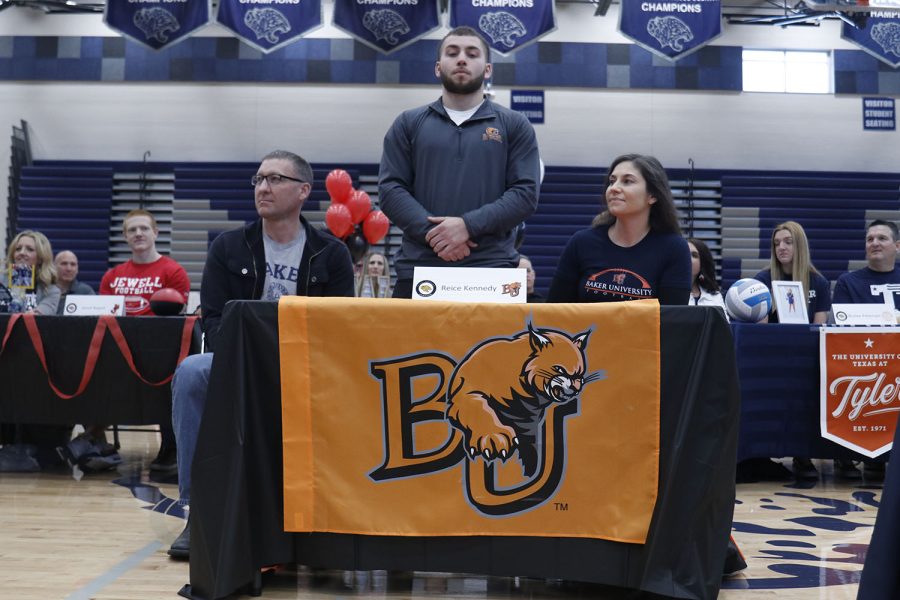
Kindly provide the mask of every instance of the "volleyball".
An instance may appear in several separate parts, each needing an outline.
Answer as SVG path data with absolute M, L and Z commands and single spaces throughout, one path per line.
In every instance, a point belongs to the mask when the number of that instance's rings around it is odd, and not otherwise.
M 729 288 L 725 298 L 726 310 L 733 321 L 753 323 L 759 322 L 769 314 L 772 304 L 771 295 L 766 285 L 759 281 L 751 278 L 745 278 L 737 281 Z

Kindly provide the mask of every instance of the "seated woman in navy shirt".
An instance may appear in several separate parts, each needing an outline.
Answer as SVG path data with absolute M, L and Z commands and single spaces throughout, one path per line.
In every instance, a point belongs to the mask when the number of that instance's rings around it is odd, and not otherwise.
M 807 237 L 802 226 L 798 222 L 788 221 L 775 226 L 773 231 L 771 245 L 771 265 L 753 277 L 763 283 L 772 290 L 772 280 L 796 281 L 800 282 L 806 295 L 809 323 L 825 324 L 831 305 L 830 283 L 816 270 L 811 261 Z M 792 463 L 794 474 L 801 479 L 818 479 L 819 473 L 808 457 L 794 457 Z M 768 319 L 769 324 L 779 322 L 778 315 L 774 308 Z M 796 298 L 793 302 L 802 302 L 804 298 Z
M 830 283 L 816 270 L 811 261 L 807 237 L 803 228 L 799 223 L 788 221 L 775 226 L 772 234 L 770 267 L 759 272 L 753 277 L 772 289 L 772 280 L 800 281 L 807 296 L 807 303 L 809 322 L 823 324 L 827 322 L 827 314 L 831 307 Z M 773 323 L 780 322 L 774 308 L 767 321 Z
M 637 154 L 627 154 L 616 158 L 609 169 L 606 181 L 606 209 L 594 219 L 591 228 L 577 232 L 568 243 L 559 261 L 548 295 L 548 302 L 602 302 L 657 298 L 661 304 L 684 305 L 688 303 L 691 287 L 691 259 L 686 241 L 681 237 L 677 214 L 665 170 L 656 158 Z

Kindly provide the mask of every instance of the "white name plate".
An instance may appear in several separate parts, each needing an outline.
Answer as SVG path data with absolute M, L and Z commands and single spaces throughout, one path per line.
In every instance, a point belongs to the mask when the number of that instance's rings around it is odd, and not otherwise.
M 412 299 L 466 302 L 525 303 L 527 299 L 526 270 L 518 268 L 431 267 L 416 267 L 414 271 L 413 290 Z
M 897 321 L 894 310 L 884 304 L 839 304 L 832 304 L 832 311 L 836 325 L 896 325 Z
M 63 315 L 72 316 L 93 316 L 106 315 L 125 316 L 125 296 L 99 295 L 68 295 L 65 299 L 65 303 Z

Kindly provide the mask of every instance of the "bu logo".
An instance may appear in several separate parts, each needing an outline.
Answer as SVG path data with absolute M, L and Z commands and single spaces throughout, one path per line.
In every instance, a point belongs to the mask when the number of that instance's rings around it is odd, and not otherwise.
M 372 362 L 369 371 L 382 385 L 385 461 L 368 475 L 375 482 L 426 475 L 464 463 L 466 496 L 470 504 L 483 515 L 504 516 L 535 508 L 550 499 L 561 483 L 565 464 L 565 418 L 578 412 L 579 396 L 588 383 L 605 378 L 605 372 L 588 373 L 585 352 L 591 330 L 575 335 L 548 329 L 535 329 L 529 323 L 527 329 L 509 337 L 487 339 L 475 345 L 459 363 L 442 353 L 424 353 Z M 420 428 L 444 425 L 441 444 L 427 449 L 416 447 L 416 435 Z M 500 469 L 509 470 L 511 465 L 518 465 L 520 473 L 512 483 L 507 473 L 500 484 Z M 424 396 L 423 380 L 430 383 Z
M 618 285 L 622 285 L 625 281 L 626 275 L 625 273 L 618 273 L 613 275 L 613 282 Z

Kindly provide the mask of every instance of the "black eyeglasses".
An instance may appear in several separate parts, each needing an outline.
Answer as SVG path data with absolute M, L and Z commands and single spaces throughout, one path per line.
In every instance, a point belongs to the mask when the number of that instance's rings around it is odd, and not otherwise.
M 278 185 L 287 180 L 303 183 L 309 183 L 303 180 L 279 174 L 271 174 L 267 175 L 253 175 L 250 180 L 253 187 L 259 186 L 263 180 L 267 181 L 270 187 Z

